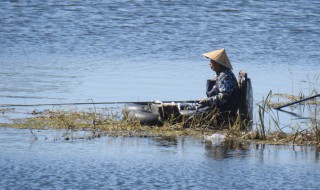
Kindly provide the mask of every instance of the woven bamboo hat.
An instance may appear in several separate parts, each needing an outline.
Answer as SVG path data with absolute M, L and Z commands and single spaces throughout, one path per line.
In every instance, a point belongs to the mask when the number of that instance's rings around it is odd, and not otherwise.
M 210 59 L 213 60 L 221 65 L 230 69 L 231 70 L 232 70 L 232 66 L 230 62 L 228 57 L 224 48 L 217 50 L 203 54 L 205 57 Z

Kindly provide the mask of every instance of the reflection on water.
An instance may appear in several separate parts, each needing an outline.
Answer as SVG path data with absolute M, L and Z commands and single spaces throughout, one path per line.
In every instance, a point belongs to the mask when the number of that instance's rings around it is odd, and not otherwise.
M 237 157 L 237 158 L 246 157 L 248 154 L 249 148 L 249 144 L 245 143 L 238 142 L 232 141 L 226 141 L 219 143 L 221 144 L 216 145 L 213 143 L 209 141 L 206 141 L 205 144 L 206 154 L 207 156 L 217 160 L 222 159 Z
M 154 142 L 157 142 L 157 146 L 169 147 L 176 146 L 178 145 L 178 141 L 177 137 L 172 136 L 166 137 L 168 136 L 165 136 L 161 137 L 156 137 L 152 139 L 156 141 Z
M 0 186 L 5 189 L 19 189 L 23 188 L 32 189 L 109 189 L 210 189 L 214 188 L 235 189 L 249 188 L 254 189 L 279 189 L 292 187 L 297 189 L 316 188 L 320 185 L 318 179 L 320 174 L 319 157 L 319 150 L 314 147 L 300 147 L 264 145 L 227 141 L 220 144 L 189 138 L 164 137 L 150 138 L 124 137 L 104 137 L 92 140 L 76 139 L 72 141 L 65 141 L 62 137 L 64 131 L 40 130 L 33 130 L 39 138 L 35 141 L 29 130 L 24 130 L 0 128 L 0 163 L 1 171 Z M 86 132 L 79 132 L 78 136 L 82 137 Z

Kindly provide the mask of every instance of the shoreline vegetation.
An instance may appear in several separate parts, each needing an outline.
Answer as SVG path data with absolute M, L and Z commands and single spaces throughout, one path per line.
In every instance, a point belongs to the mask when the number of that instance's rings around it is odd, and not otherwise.
M 85 138 L 88 139 L 97 138 L 105 135 L 112 136 L 124 136 L 153 137 L 162 136 L 166 137 L 175 136 L 190 136 L 198 138 L 213 137 L 217 134 L 222 135 L 224 140 L 247 141 L 253 142 L 258 144 L 293 145 L 313 145 L 320 146 L 320 128 L 319 123 L 320 119 L 319 100 L 315 99 L 309 100 L 289 107 L 290 111 L 278 110 L 273 109 L 277 106 L 303 99 L 304 95 L 295 96 L 284 94 L 273 94 L 270 92 L 266 98 L 256 104 L 255 118 L 250 128 L 248 125 L 243 129 L 243 122 L 238 119 L 234 122 L 224 126 L 223 128 L 198 126 L 187 128 L 183 128 L 183 122 L 175 123 L 169 121 L 160 126 L 148 126 L 142 125 L 137 121 L 130 120 L 123 118 L 120 109 L 100 108 L 93 107 L 88 109 L 88 111 L 78 110 L 78 108 L 67 108 L 52 110 L 47 109 L 42 111 L 34 110 L 29 114 L 27 118 L 18 118 L 12 119 L 12 122 L 4 123 L 0 123 L 0 127 L 8 127 L 24 129 L 29 129 L 36 140 L 37 137 L 32 130 L 41 129 L 48 129 L 65 130 L 64 140 L 69 140 L 75 138 L 74 133 L 82 130 L 90 132 Z M 296 117 L 299 119 L 299 114 L 303 113 L 307 113 L 308 117 L 300 118 L 303 121 L 287 124 L 281 124 L 279 112 L 283 111 Z M 0 109 L 3 116 L 15 111 L 13 108 Z

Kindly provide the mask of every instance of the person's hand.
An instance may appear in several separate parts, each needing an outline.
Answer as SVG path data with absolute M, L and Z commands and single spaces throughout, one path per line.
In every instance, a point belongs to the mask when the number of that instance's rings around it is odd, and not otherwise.
M 202 104 L 198 104 L 195 106 L 195 110 L 196 110 L 200 109 L 203 105 Z
M 199 99 L 199 104 L 195 106 L 197 107 L 195 107 L 196 109 L 197 110 L 203 107 L 206 102 L 206 99 L 201 99 L 200 101 Z
M 213 81 L 217 81 L 218 77 L 216 75 L 213 79 Z
M 200 102 L 198 103 L 203 104 L 207 102 L 206 99 L 202 99 L 198 101 Z

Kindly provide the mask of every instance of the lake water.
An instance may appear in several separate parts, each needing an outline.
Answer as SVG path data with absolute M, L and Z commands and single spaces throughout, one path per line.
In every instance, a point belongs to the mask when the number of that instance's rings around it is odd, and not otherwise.
M 319 72 L 320 15 L 319 16 L 320 1 L 285 1 L 281 2 L 271 1 L 205 2 L 199 0 L 189 1 L 145 1 L 141 0 L 93 1 L 14 1 L 1 1 L 0 25 L 0 48 L 1 80 L 0 87 L 1 103 L 54 103 L 92 100 L 97 101 L 123 101 L 174 100 L 199 99 L 205 96 L 204 89 L 206 79 L 212 78 L 213 74 L 208 65 L 208 60 L 203 57 L 203 53 L 225 47 L 237 74 L 241 69 L 247 71 L 253 82 L 254 94 L 258 101 L 270 91 L 289 93 L 308 90 L 309 84 L 308 75 L 310 79 Z
M 105 137 L 92 140 L 86 140 L 76 139 L 72 141 L 65 141 L 61 138 L 64 131 L 33 131 L 38 138 L 36 142 L 29 130 L 22 130 L 3 128 L 0 132 L 0 164 L 1 172 L 0 185 L 1 189 L 318 189 L 320 184 L 318 179 L 320 174 L 319 151 L 311 147 L 299 147 L 243 144 L 228 142 L 217 143 L 189 138 L 169 138 Z M 86 133 L 74 135 L 82 138 Z
M 298 95 L 301 91 L 308 95 L 312 89 L 319 89 L 320 2 L 315 0 L 280 1 L 255 1 L 245 0 L 234 2 L 189 0 L 185 1 L 155 0 L 64 1 L 60 0 L 40 1 L 3 0 L 0 4 L 0 104 L 16 104 L 119 101 L 182 100 L 200 99 L 205 96 L 205 81 L 214 76 L 202 53 L 225 47 L 237 75 L 240 70 L 246 70 L 252 80 L 254 92 L 254 100 L 257 104 L 271 90 L 275 93 L 286 93 Z M 36 188 L 43 185 L 40 179 L 49 179 L 51 184 L 59 179 L 66 180 L 57 185 L 46 184 L 53 188 L 57 187 L 68 189 L 61 184 L 72 184 L 69 189 L 89 187 L 91 181 L 94 185 L 106 187 L 104 181 L 112 181 L 112 187 L 129 187 L 134 184 L 142 189 L 162 187 L 168 189 L 217 187 L 226 181 L 226 188 L 248 187 L 265 189 L 271 183 L 275 188 L 288 187 L 300 188 L 302 184 L 312 188 L 318 185 L 314 176 L 318 174 L 315 168 L 318 159 L 311 160 L 313 152 L 297 152 L 287 148 L 269 146 L 265 149 L 256 149 L 250 145 L 247 153 L 240 152 L 240 158 L 233 156 L 219 160 L 209 157 L 205 144 L 192 140 L 185 145 L 180 138 L 177 145 L 159 148 L 152 139 L 111 139 L 111 146 L 106 145 L 108 138 L 85 142 L 67 143 L 47 141 L 26 142 L 17 134 L 18 144 L 8 144 L 12 140 L 1 137 L 1 150 L 9 154 L 1 154 L 1 164 L 10 175 L 2 181 L 10 190 L 17 178 L 22 179 L 17 187 L 26 186 Z M 24 114 L 40 107 L 22 108 L 22 117 L 29 117 Z M 127 143 L 122 149 L 122 153 L 117 152 L 120 141 Z M 287 115 L 281 115 L 285 121 L 284 126 L 292 117 Z M 187 156 L 182 156 L 182 144 L 187 150 Z M 262 160 L 253 155 L 259 152 L 263 152 Z M 174 151 L 178 152 L 163 154 L 163 150 Z M 231 155 L 239 150 L 231 149 Z M 108 156 L 114 154 L 120 157 Z M 105 171 L 110 167 L 110 172 Z

